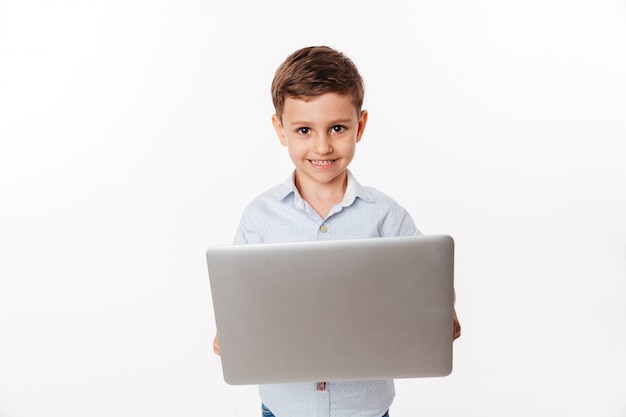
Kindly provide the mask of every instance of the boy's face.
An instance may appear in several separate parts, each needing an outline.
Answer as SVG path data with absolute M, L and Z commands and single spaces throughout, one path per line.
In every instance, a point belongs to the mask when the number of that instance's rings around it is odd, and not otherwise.
M 357 112 L 349 97 L 333 93 L 328 93 L 305 100 L 286 97 L 283 108 L 282 121 L 275 115 L 271 118 L 281 143 L 288 148 L 289 155 L 296 168 L 296 183 L 299 188 L 304 188 L 308 191 L 327 189 L 339 190 L 346 186 L 346 169 L 354 157 L 356 144 L 361 139 L 367 120 L 367 111 Z M 305 190 L 300 189 L 301 194 Z

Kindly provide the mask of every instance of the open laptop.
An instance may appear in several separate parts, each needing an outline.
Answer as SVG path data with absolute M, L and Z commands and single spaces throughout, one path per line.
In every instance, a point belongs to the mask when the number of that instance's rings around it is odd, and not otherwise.
M 423 236 L 225 246 L 211 247 L 206 253 L 217 331 L 219 338 L 224 379 L 229 385 L 446 376 L 452 371 L 454 241 L 449 235 L 429 235 Z

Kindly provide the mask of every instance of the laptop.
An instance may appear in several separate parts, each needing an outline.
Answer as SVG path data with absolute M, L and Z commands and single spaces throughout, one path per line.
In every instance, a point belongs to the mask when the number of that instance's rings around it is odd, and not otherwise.
M 230 385 L 447 376 L 452 370 L 454 241 L 449 235 L 428 235 L 421 236 L 223 246 L 215 246 L 208 249 L 206 255 L 217 331 L 219 338 L 224 380 Z

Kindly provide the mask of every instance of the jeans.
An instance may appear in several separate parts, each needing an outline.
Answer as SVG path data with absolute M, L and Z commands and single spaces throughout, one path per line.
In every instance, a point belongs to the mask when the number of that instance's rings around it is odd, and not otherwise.
M 263 404 L 262 405 L 262 417 L 275 417 L 273 413 Z M 389 412 L 387 411 L 382 417 L 389 417 Z

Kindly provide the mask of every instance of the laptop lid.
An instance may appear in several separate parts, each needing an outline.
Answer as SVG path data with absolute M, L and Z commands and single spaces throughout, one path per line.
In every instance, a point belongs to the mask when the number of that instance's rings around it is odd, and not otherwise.
M 453 285 L 454 240 L 448 235 L 422 236 L 224 246 L 210 247 L 206 253 L 217 331 L 219 338 L 224 379 L 229 384 L 252 384 L 445 376 L 452 371 L 453 315 L 454 292 Z

